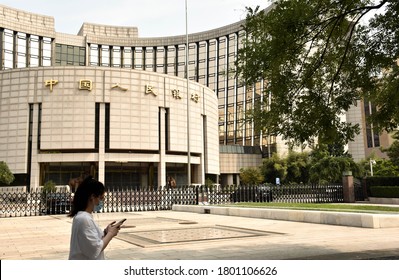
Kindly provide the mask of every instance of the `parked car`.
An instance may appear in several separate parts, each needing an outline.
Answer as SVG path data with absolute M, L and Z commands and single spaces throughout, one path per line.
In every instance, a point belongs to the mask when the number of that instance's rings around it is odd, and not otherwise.
M 230 196 L 231 201 L 234 202 L 269 202 L 273 200 L 272 191 L 272 190 L 271 186 L 265 185 L 260 185 L 258 186 L 239 186 Z

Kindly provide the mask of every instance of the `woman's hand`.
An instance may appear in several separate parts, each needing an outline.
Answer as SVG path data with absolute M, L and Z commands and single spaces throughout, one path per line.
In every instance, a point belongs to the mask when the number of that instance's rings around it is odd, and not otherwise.
M 106 236 L 108 234 L 110 227 L 114 227 L 112 226 L 117 222 L 115 221 L 111 222 L 113 223 L 108 224 L 108 225 L 104 230 L 104 236 Z
M 104 230 L 104 235 L 102 239 L 103 241 L 103 246 L 102 250 L 104 250 L 108 245 L 112 238 L 116 236 L 118 233 L 120 229 L 120 226 L 115 226 L 116 221 L 114 221 L 108 225 Z
M 120 229 L 120 226 L 114 226 L 115 221 L 114 223 L 113 221 L 113 223 L 109 224 L 106 229 L 107 231 L 107 235 L 110 235 L 111 237 L 111 238 L 117 235 Z

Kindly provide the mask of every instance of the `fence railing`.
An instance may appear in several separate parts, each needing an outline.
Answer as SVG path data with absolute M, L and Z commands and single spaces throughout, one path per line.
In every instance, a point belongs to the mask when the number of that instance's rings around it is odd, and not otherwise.
M 316 185 L 290 185 L 276 186 L 260 185 L 258 186 L 183 186 L 175 188 L 162 188 L 158 189 L 142 188 L 111 188 L 104 194 L 104 206 L 101 212 L 121 212 L 150 211 L 171 210 L 173 204 L 193 205 L 204 204 L 227 204 L 239 202 L 268 202 L 313 203 L 328 203 L 343 202 L 343 187 L 340 185 L 328 185 L 324 186 Z M 10 189 L 6 191 L 3 189 L 0 193 L 0 217 L 32 216 L 43 215 L 68 214 L 71 210 L 74 194 L 68 191 L 62 190 L 50 193 L 45 193 L 41 191 L 33 191 L 29 193 L 25 191 Z
M 367 190 L 363 187 L 362 182 L 358 179 L 354 179 L 354 186 L 355 200 L 358 201 L 363 201 L 367 196 Z

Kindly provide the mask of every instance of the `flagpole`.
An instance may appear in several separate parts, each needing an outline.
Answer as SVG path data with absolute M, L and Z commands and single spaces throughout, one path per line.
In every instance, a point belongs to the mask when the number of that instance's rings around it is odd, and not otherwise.
M 188 30 L 188 26 L 187 5 L 187 0 L 185 0 L 185 13 L 186 35 L 186 56 L 185 60 L 186 60 L 185 66 L 186 76 L 186 81 L 187 103 L 187 183 L 189 187 L 191 184 L 191 161 L 190 142 L 190 116 L 189 103 L 190 99 L 189 84 L 189 70 L 188 66 L 189 58 L 189 49 Z

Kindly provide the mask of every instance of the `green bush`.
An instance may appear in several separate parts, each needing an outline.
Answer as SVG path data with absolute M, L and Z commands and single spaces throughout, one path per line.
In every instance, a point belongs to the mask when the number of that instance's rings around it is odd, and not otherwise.
M 9 185 L 13 182 L 15 178 L 13 174 L 10 170 L 6 162 L 2 161 L 0 161 L 0 185 L 4 185 L 2 184 Z
M 53 181 L 49 180 L 51 181 L 47 181 L 44 185 L 42 191 L 44 193 L 51 193 L 56 192 L 56 185 Z
M 385 176 L 387 177 L 381 177 L 375 176 L 373 177 L 368 177 L 366 178 L 366 182 L 367 186 L 399 186 L 399 177 L 391 177 Z
M 371 185 L 370 190 L 371 197 L 375 197 L 394 198 L 399 198 L 399 186 L 372 186 Z

